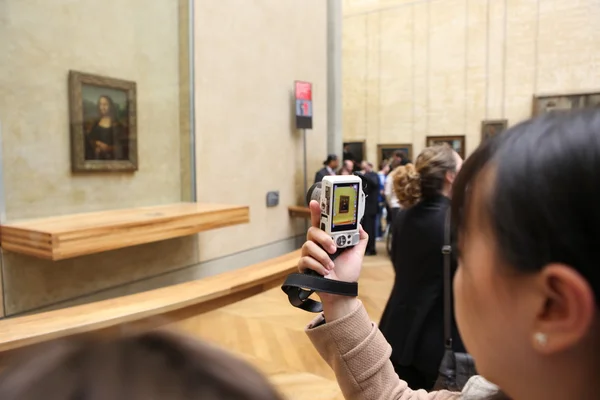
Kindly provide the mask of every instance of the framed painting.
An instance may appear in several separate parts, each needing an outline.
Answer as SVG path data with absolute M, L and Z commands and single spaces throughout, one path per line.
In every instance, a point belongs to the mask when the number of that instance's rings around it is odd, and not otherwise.
M 566 111 L 591 107 L 596 108 L 600 107 L 600 92 L 591 92 L 587 93 L 562 94 L 554 95 L 549 95 L 533 96 L 532 115 L 535 116 L 550 112 L 564 112 Z
M 138 167 L 136 108 L 136 83 L 129 81 L 95 75 L 74 71 L 69 72 L 69 103 L 70 115 L 72 172 L 112 172 L 135 171 Z
M 466 151 L 465 146 L 465 135 L 460 136 L 426 136 L 426 146 L 432 146 L 445 143 L 449 145 L 452 149 L 453 148 L 464 160 Z
M 501 120 L 486 120 L 482 121 L 481 126 L 481 143 L 488 139 L 499 134 L 507 129 L 508 123 L 509 122 L 505 119 Z
M 384 160 L 390 160 L 393 156 L 396 151 L 399 151 L 403 153 L 407 160 L 407 161 L 412 162 L 413 152 L 413 148 L 412 144 L 377 144 L 378 164 L 379 167 Z
M 343 142 L 343 160 L 350 160 L 355 161 L 359 165 L 365 159 L 366 155 L 366 145 L 365 141 L 357 141 L 353 142 Z

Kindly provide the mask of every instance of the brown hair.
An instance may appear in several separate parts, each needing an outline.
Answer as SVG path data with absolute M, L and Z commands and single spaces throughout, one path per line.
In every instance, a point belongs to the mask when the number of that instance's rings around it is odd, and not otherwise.
M 246 363 L 208 345 L 183 336 L 163 331 L 153 331 L 138 335 L 106 340 L 75 340 L 52 343 L 43 351 L 10 367 L 0 377 L 0 399 L 5 400 L 28 400 L 117 399 L 140 400 L 168 399 L 173 400 L 192 400 L 196 399 L 275 400 L 281 398 L 262 375 Z
M 439 194 L 443 188 L 446 172 L 452 172 L 456 171 L 457 163 L 454 152 L 447 144 L 426 147 L 418 156 L 415 165 L 409 164 L 399 167 L 397 171 L 394 175 L 393 186 L 396 194 L 402 207 L 406 208 L 412 206 L 418 202 L 423 198 L 431 197 Z

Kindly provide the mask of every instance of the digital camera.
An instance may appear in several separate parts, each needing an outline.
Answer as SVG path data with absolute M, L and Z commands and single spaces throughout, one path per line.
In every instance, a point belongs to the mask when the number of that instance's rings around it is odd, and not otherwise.
M 360 177 L 352 175 L 344 175 L 340 176 L 328 176 L 324 177 L 321 183 L 320 198 L 321 215 L 320 222 L 320 228 L 331 236 L 338 248 L 352 247 L 358 244 L 360 240 L 359 225 L 364 215 L 366 197 L 363 191 L 363 183 Z

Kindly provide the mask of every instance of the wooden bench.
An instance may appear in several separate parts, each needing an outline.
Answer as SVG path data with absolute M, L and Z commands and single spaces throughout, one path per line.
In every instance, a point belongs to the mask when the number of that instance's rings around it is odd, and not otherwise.
M 48 312 L 0 320 L 0 356 L 7 356 L 18 350 L 55 339 L 94 332 L 110 330 L 126 324 L 140 324 L 146 327 L 153 327 L 174 322 L 230 304 L 281 284 L 285 276 L 296 270 L 297 264 L 300 257 L 300 249 L 288 254 L 237 270 L 227 272 L 207 278 L 131 295 Z
M 177 203 L 167 205 L 95 212 L 10 222 L 1 226 L 0 233 L 0 240 L 3 249 L 36 257 L 55 261 L 127 247 L 190 235 L 204 231 L 249 222 L 249 207 L 239 206 L 193 203 Z

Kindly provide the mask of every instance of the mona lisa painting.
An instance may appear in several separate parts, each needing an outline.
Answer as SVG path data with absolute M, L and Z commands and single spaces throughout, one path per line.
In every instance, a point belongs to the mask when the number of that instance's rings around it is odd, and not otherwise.
M 70 71 L 69 78 L 71 139 L 72 172 L 108 171 L 113 172 L 135 171 L 138 169 L 136 116 L 136 86 L 135 82 Z

